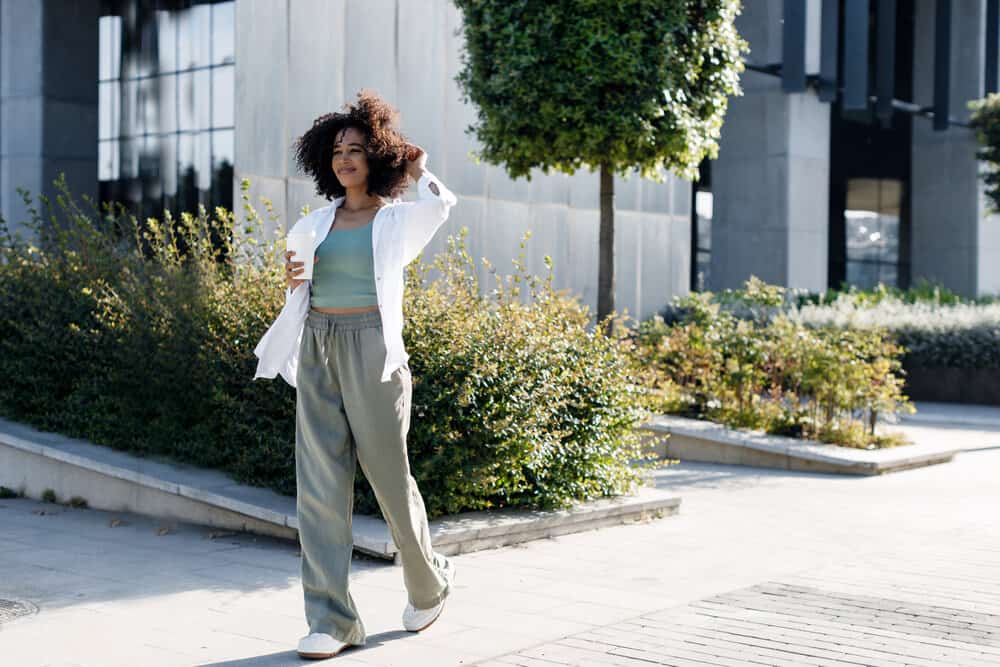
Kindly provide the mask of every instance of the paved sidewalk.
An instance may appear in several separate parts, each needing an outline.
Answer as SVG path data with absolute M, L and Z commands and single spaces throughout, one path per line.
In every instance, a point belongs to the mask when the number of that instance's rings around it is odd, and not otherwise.
M 985 425 L 974 431 L 920 426 L 914 437 L 961 438 L 980 448 L 960 453 L 952 463 L 879 477 L 859 478 L 688 463 L 658 472 L 657 484 L 682 494 L 685 505 L 676 517 L 458 556 L 456 588 L 443 617 L 423 634 L 403 632 L 400 617 L 405 598 L 399 567 L 356 557 L 351 586 L 369 632 L 369 643 L 320 665 L 589 665 L 710 664 L 881 665 L 1000 664 L 1000 432 Z M 17 499 L 0 501 L 0 598 L 33 601 L 39 613 L 0 625 L 0 664 L 18 666 L 217 665 L 254 667 L 307 664 L 294 654 L 295 641 L 305 632 L 295 544 L 245 535 L 212 535 L 211 529 Z

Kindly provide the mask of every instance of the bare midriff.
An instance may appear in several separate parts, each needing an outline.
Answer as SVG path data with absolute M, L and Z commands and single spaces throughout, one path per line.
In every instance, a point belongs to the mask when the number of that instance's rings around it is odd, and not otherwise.
M 314 307 L 310 309 L 317 312 L 336 314 L 348 314 L 373 311 L 378 310 L 378 305 L 374 306 L 357 308 L 326 308 Z

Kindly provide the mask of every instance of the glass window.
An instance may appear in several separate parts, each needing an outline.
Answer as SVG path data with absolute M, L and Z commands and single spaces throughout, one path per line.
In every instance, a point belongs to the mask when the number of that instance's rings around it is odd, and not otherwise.
M 120 77 L 121 39 L 121 26 L 122 20 L 120 16 L 102 16 L 99 20 L 99 80 L 115 79 Z
M 99 83 L 99 139 L 104 140 L 118 137 L 119 132 L 119 98 L 120 94 L 118 82 Z
M 208 191 L 211 186 L 211 150 L 212 140 L 211 133 L 207 132 L 200 132 L 194 135 L 194 149 L 193 160 L 197 176 L 196 179 L 197 186 L 200 191 Z
M 178 117 L 178 129 L 181 131 L 191 131 L 196 129 L 195 110 L 195 91 L 194 74 L 191 72 L 188 72 L 177 75 Z
M 223 169 L 227 163 L 231 167 L 234 163 L 234 134 L 233 130 L 212 131 L 212 156 L 213 170 Z
M 899 286 L 900 234 L 900 212 L 902 201 L 902 181 L 891 179 L 849 179 L 847 186 L 847 204 L 844 214 L 846 237 L 846 281 L 850 284 L 865 288 L 873 287 L 881 283 L 893 287 Z
M 163 181 L 163 191 L 165 195 L 171 196 L 176 195 L 177 189 L 177 177 L 178 161 L 177 148 L 178 136 L 175 134 L 169 134 L 161 137 L 160 148 L 160 174 Z
M 696 250 L 695 257 L 695 283 L 692 288 L 700 291 L 707 289 L 709 282 L 709 273 L 711 254 L 711 229 L 713 210 L 713 196 L 710 191 L 702 190 L 695 190 L 695 223 L 696 229 L 695 246 Z
M 125 179 L 133 179 L 138 177 L 139 152 L 143 139 L 140 137 L 123 139 L 119 142 L 120 150 L 120 178 Z
M 99 17 L 99 176 L 102 201 L 122 202 L 137 214 L 162 216 L 163 206 L 175 213 L 196 210 L 198 204 L 232 206 L 234 95 L 234 3 L 199 0 L 101 0 L 103 16 Z
M 119 163 L 120 152 L 117 140 L 99 141 L 99 180 L 104 181 L 111 181 L 118 180 L 120 168 Z
M 165 11 L 156 11 L 158 58 L 158 71 L 162 73 L 177 71 L 177 16 L 175 12 Z
M 211 71 L 206 69 L 178 74 L 178 92 L 179 130 L 184 131 L 192 131 L 208 129 L 211 125 Z M 230 127 L 233 123 L 232 115 L 227 122 Z
M 195 129 L 206 130 L 210 128 L 212 123 L 212 109 L 211 105 L 212 93 L 211 89 L 212 81 L 212 70 L 204 69 L 193 72 L 194 82 L 194 96 L 193 100 Z M 232 119 L 228 122 L 232 124 Z
M 234 65 L 212 68 L 212 127 L 231 127 L 234 122 Z
M 137 86 L 137 94 L 138 112 L 140 117 L 139 126 L 143 134 L 154 134 L 160 132 L 159 123 L 159 82 L 157 78 L 144 78 L 135 82 Z
M 127 137 L 137 136 L 142 134 L 141 117 L 139 110 L 139 82 L 135 80 L 130 81 L 125 81 L 122 85 L 123 97 L 122 95 L 121 130 L 121 135 Z
M 157 107 L 159 122 L 159 132 L 164 133 L 172 133 L 178 131 L 177 118 L 178 105 L 177 92 L 177 84 L 178 76 L 174 74 L 169 74 L 157 78 L 159 91 L 159 97 L 157 103 Z
M 234 38 L 234 31 L 233 26 L 235 25 L 234 6 L 233 1 L 212 5 L 212 37 L 211 41 L 212 57 L 212 64 L 229 64 L 235 62 Z
M 143 200 L 158 200 L 162 197 L 161 164 L 161 148 L 160 143 L 162 138 L 158 136 L 148 136 L 144 138 L 139 161 L 139 173 L 143 186 Z
M 210 65 L 211 6 L 207 5 L 196 5 L 179 12 L 178 33 L 179 69 L 183 70 Z

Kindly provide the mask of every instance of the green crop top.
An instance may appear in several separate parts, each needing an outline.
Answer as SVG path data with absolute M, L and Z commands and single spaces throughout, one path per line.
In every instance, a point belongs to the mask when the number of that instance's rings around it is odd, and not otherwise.
M 372 244 L 372 234 L 373 222 L 363 226 L 351 229 L 332 229 L 316 250 L 318 261 L 314 266 L 310 302 L 310 307 L 333 308 L 352 308 L 378 305 L 374 274 L 374 264 Z

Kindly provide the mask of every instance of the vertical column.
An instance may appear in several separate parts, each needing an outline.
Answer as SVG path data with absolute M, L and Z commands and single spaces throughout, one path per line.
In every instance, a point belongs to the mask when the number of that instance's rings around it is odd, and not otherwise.
M 95 198 L 97 194 L 98 86 L 99 0 L 0 0 L 0 210 L 15 230 L 28 215 L 16 188 L 25 187 L 34 195 L 43 194 L 54 200 L 56 192 L 52 182 L 62 171 L 73 194 L 78 198 L 85 194 Z
M 820 102 L 815 92 L 784 94 L 779 77 L 748 71 L 741 78 L 745 96 L 732 98 L 722 131 L 719 158 L 712 166 L 713 217 L 710 289 L 736 288 L 752 275 L 773 283 L 819 291 L 827 287 L 829 156 L 830 105 Z M 751 62 L 757 65 L 781 62 L 782 2 L 747 3 L 736 27 L 751 46 Z M 811 12 L 810 20 L 818 21 L 818 12 Z
M 929 119 L 917 117 L 913 121 L 912 152 L 912 227 L 911 256 L 913 281 L 925 279 L 945 286 L 967 296 L 1000 291 L 1000 221 L 987 218 L 979 164 L 975 156 L 977 144 L 972 131 L 956 125 L 938 133 Z M 962 122 L 968 119 L 967 102 L 982 95 L 985 49 L 985 3 L 978 0 L 952 4 L 949 104 L 951 117 Z M 934 57 L 937 28 L 933 3 L 915 3 L 914 101 L 922 106 L 931 106 L 934 96 Z

